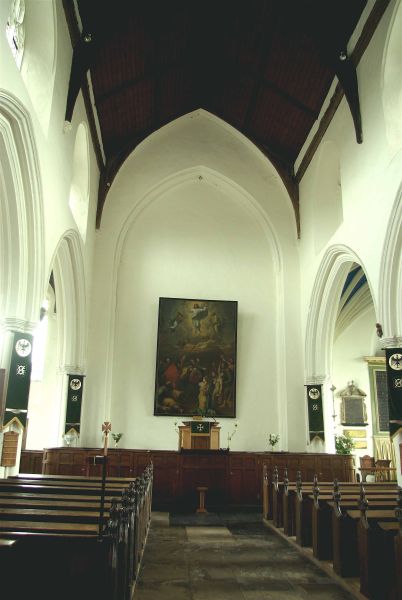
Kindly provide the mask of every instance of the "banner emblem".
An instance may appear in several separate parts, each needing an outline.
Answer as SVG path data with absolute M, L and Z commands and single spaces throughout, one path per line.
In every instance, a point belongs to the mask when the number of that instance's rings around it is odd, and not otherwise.
M 323 441 L 325 441 L 324 423 L 322 399 L 322 385 L 306 385 L 309 422 L 309 429 L 310 441 L 317 437 Z
M 389 358 L 389 366 L 394 370 L 402 370 L 402 354 L 397 353 L 393 353 Z
M 65 433 L 71 432 L 73 430 L 77 436 L 80 434 L 81 409 L 82 405 L 83 383 L 84 375 L 69 374 L 68 377 L 67 402 L 65 428 Z
M 14 332 L 14 336 L 7 390 L 3 428 L 13 422 L 17 422 L 24 429 L 27 422 L 27 414 L 31 372 L 32 366 L 32 353 L 33 335 L 25 333 Z
M 80 389 L 82 384 L 80 380 L 76 378 L 75 378 L 70 381 L 70 388 L 74 390 L 78 390 Z
M 387 382 L 388 380 L 388 397 L 389 419 L 389 427 L 391 438 L 402 429 L 402 379 L 401 375 L 402 367 L 402 348 L 386 348 Z
M 30 341 L 24 338 L 20 338 L 16 343 L 15 346 L 15 350 L 18 355 L 22 357 L 26 357 L 27 356 L 31 353 L 32 349 L 32 345 Z

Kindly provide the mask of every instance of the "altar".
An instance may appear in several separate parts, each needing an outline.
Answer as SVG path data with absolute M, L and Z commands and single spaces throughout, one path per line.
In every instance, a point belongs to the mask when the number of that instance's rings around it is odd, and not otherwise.
M 218 422 L 213 422 L 201 420 L 184 421 L 179 427 L 179 451 L 183 449 L 204 450 L 219 450 L 220 446 L 220 426 Z

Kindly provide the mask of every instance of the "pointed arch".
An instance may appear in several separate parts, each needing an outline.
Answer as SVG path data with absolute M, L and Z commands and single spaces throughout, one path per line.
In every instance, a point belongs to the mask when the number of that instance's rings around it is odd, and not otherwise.
M 274 228 L 267 214 L 261 207 L 254 197 L 238 184 L 221 173 L 203 165 L 198 165 L 177 172 L 163 179 L 147 191 L 135 204 L 131 209 L 121 227 L 114 250 L 113 266 L 110 274 L 113 279 L 110 289 L 113 290 L 110 304 L 110 308 L 107 326 L 108 330 L 108 340 L 104 392 L 105 404 L 104 415 L 111 415 L 111 401 L 113 389 L 113 376 L 115 349 L 116 309 L 119 270 L 127 236 L 133 224 L 150 205 L 173 190 L 177 190 L 191 182 L 197 182 L 202 180 L 204 184 L 224 190 L 232 200 L 240 205 L 251 217 L 262 231 L 270 251 L 273 268 L 276 276 L 274 297 L 283 299 L 284 293 L 284 285 L 283 252 Z M 285 317 L 283 311 L 278 311 L 278 319 L 277 323 L 278 339 L 283 339 L 285 332 Z M 284 370 L 278 367 L 278 385 L 282 386 L 281 389 L 286 389 L 285 375 Z M 282 404 L 278 412 L 285 423 L 286 408 Z M 286 439 L 284 422 L 283 425 L 282 439 Z
M 85 364 L 86 338 L 86 298 L 83 257 L 79 234 L 73 230 L 66 232 L 56 248 L 52 262 L 54 277 L 59 329 L 59 361 L 61 366 L 79 372 L 83 372 Z
M 401 266 L 402 262 L 402 185 L 400 185 L 396 197 L 390 216 L 382 254 L 380 271 L 379 292 L 379 319 L 382 325 L 385 336 L 390 337 L 402 336 L 402 270 Z
M 353 262 L 360 265 L 366 273 L 363 263 L 356 253 L 348 247 L 343 245 L 335 245 L 326 251 L 318 271 L 313 289 L 307 321 L 306 336 L 306 373 L 307 381 L 324 380 L 331 372 L 333 340 L 339 302 L 346 277 Z M 368 281 L 376 313 L 375 296 Z
M 34 322 L 39 318 L 40 305 L 45 287 L 44 278 L 44 233 L 42 188 L 38 157 L 31 119 L 25 107 L 14 97 L 5 91 L 0 90 L 0 223 L 1 230 L 0 241 L 1 266 L 0 271 L 0 314 L 4 317 L 12 317 Z

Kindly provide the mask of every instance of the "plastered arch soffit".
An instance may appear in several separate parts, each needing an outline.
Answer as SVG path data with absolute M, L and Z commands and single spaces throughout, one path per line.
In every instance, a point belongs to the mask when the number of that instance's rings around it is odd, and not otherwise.
M 391 212 L 387 229 L 381 261 L 380 271 L 379 292 L 379 319 L 383 327 L 385 338 L 384 342 L 401 344 L 402 340 L 402 224 L 402 183 L 398 190 L 392 211 Z
M 332 350 L 335 326 L 339 301 L 344 283 L 352 262 L 359 264 L 365 272 L 373 301 L 375 312 L 377 314 L 375 298 L 363 263 L 356 253 L 348 247 L 343 245 L 336 245 L 327 249 L 318 270 L 312 292 L 306 328 L 306 380 L 311 383 L 325 381 L 331 372 L 332 358 Z
M 61 238 L 55 250 L 49 274 L 53 269 L 56 292 L 56 301 L 58 317 L 59 337 L 59 361 L 62 368 L 77 373 L 83 372 L 85 367 L 86 337 L 87 325 L 85 279 L 81 240 L 78 232 L 74 230 L 68 230 Z
M 261 161 L 269 171 L 271 177 L 275 177 L 278 187 L 284 195 L 284 202 L 288 203 L 289 214 L 292 217 L 295 234 L 299 235 L 299 230 L 298 199 L 296 205 L 293 197 L 294 191 L 291 184 L 286 178 L 259 148 L 247 137 L 234 127 L 219 117 L 201 108 L 181 116 L 166 124 L 143 140 L 126 158 L 124 162 L 120 165 L 119 170 L 127 161 L 130 157 L 139 152 L 150 143 L 158 143 L 158 138 L 161 134 L 175 128 L 181 122 L 185 122 L 197 118 L 203 119 L 213 124 L 217 131 L 221 130 L 227 133 L 243 147 L 250 155 L 254 155 L 255 160 Z M 101 215 L 104 209 L 104 204 L 97 218 L 98 226 L 100 226 Z M 235 185 L 234 179 L 227 177 Z M 117 174 L 117 171 L 112 178 L 114 180 Z M 176 171 L 181 173 L 181 168 Z M 110 184 L 108 188 L 108 194 L 110 189 Z M 292 188 L 289 192 L 289 186 Z M 171 176 L 175 176 L 174 172 Z
M 199 181 L 220 189 L 227 194 L 253 218 L 261 229 L 270 248 L 276 274 L 282 270 L 282 255 L 279 242 L 270 219 L 259 203 L 245 190 L 235 182 L 218 172 L 202 165 L 198 165 L 177 172 L 165 178 L 156 184 L 142 196 L 129 213 L 122 227 L 117 240 L 115 255 L 115 272 L 120 260 L 122 250 L 129 230 L 145 209 L 162 196 L 191 182 Z
M 31 119 L 25 107 L 13 96 L 0 88 L 0 135 L 5 154 L 2 159 L 9 169 L 9 181 L 2 181 L 3 191 L 7 191 L 1 201 L 2 218 L 5 217 L 3 233 L 2 260 L 5 276 L 5 295 L 1 309 L 5 319 L 10 317 L 34 324 L 38 321 L 40 308 L 47 282 L 44 277 L 44 233 L 42 188 L 38 157 Z

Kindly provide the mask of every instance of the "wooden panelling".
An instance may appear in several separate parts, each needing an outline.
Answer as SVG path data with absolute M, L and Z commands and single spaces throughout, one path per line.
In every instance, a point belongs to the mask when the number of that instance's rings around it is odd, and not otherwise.
M 22 473 L 39 474 L 42 474 L 43 451 L 35 450 L 24 450 L 21 452 L 20 467 L 19 471 Z
M 262 477 L 263 465 L 267 465 L 267 479 L 272 482 L 273 468 L 278 467 L 280 479 L 283 479 L 284 468 L 288 468 L 289 479 L 295 480 L 297 470 L 301 470 L 303 481 L 312 481 L 315 473 L 321 481 L 331 481 L 336 477 L 341 481 L 354 481 L 353 460 L 351 456 L 303 453 L 269 452 L 262 453 L 201 450 L 163 451 L 113 448 L 108 451 L 109 462 L 108 471 L 110 476 L 130 477 L 140 474 L 151 461 L 154 466 L 153 508 L 162 510 L 177 509 L 194 510 L 198 505 L 197 487 L 204 486 L 208 488 L 205 500 L 207 509 L 232 508 L 251 508 L 258 509 L 262 507 Z M 102 449 L 70 448 L 53 448 L 44 450 L 43 472 L 47 474 L 80 474 L 100 475 L 100 465 L 93 465 L 93 457 L 102 453 Z M 28 462 L 29 451 L 24 451 L 24 467 Z

